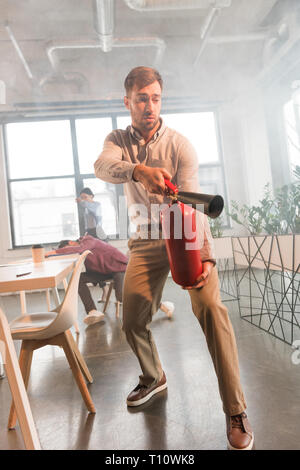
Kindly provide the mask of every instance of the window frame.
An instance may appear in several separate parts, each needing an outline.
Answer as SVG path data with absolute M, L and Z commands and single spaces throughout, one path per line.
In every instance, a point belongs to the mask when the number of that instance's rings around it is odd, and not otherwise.
M 27 248 L 32 245 L 16 245 L 15 240 L 15 233 L 11 187 L 12 182 L 73 178 L 75 183 L 76 195 L 82 190 L 83 180 L 89 178 L 95 178 L 95 173 L 80 173 L 79 159 L 77 142 L 76 127 L 75 120 L 80 119 L 111 118 L 112 122 L 112 130 L 117 129 L 117 117 L 129 116 L 128 111 L 122 109 L 124 103 L 118 102 L 120 110 L 108 111 L 107 102 L 105 111 L 100 110 L 93 112 L 76 112 L 76 108 L 73 112 L 59 114 L 58 110 L 54 110 L 40 116 L 38 112 L 33 116 L 9 116 L 2 121 L 3 129 L 4 164 L 5 164 L 6 180 L 8 199 L 10 229 L 11 249 Z M 61 120 L 69 120 L 72 147 L 74 170 L 74 174 L 54 176 L 48 176 L 28 178 L 10 178 L 9 169 L 9 156 L 6 125 L 13 123 L 17 123 L 47 121 L 58 121 Z M 219 111 L 217 105 L 204 105 L 192 99 L 163 99 L 161 116 L 165 114 L 176 114 L 210 112 L 214 113 L 214 120 L 219 160 L 213 163 L 199 164 L 199 174 L 202 168 L 220 168 L 224 191 L 224 197 L 225 205 L 228 205 L 227 181 L 225 172 L 223 152 L 220 125 Z M 124 195 L 123 184 L 115 184 L 117 206 L 116 209 L 116 226 L 118 226 L 119 212 L 119 197 Z M 78 208 L 78 212 L 79 228 L 81 234 L 83 231 L 83 219 Z M 223 228 L 230 228 L 230 220 L 227 215 L 225 221 Z M 45 243 L 45 245 L 52 245 L 58 242 L 55 239 L 53 242 Z M 119 239 L 119 234 L 113 234 L 114 239 Z

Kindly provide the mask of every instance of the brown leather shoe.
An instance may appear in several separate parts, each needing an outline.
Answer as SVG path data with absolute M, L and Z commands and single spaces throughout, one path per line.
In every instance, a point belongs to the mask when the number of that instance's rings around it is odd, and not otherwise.
M 133 391 L 128 395 L 127 400 L 127 406 L 138 406 L 146 402 L 155 394 L 167 388 L 167 385 L 165 373 L 163 371 L 163 376 L 159 382 L 150 387 L 145 387 L 147 386 L 138 384 Z
M 227 433 L 228 445 L 228 450 L 251 450 L 253 446 L 254 440 L 254 435 L 253 433 L 245 412 L 241 413 L 241 414 L 233 416 L 226 416 Z

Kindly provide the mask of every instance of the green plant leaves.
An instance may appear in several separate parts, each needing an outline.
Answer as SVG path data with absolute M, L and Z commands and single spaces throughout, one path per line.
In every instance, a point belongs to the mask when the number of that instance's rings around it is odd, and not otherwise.
M 246 228 L 252 235 L 267 234 L 277 234 L 300 233 L 300 166 L 296 166 L 294 173 L 296 181 L 288 185 L 283 186 L 275 190 L 273 194 L 269 183 L 265 185 L 263 197 L 256 206 L 239 205 L 237 201 L 231 201 L 231 213 L 228 213 L 232 220 Z
M 213 238 L 219 238 L 223 236 L 223 229 L 222 231 L 223 222 L 222 217 L 218 217 L 215 219 L 208 219 L 209 221 L 211 232 Z

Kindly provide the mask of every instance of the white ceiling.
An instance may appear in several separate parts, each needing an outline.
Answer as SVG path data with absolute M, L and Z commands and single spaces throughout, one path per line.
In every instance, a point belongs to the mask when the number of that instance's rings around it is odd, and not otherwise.
M 211 11 L 213 0 L 201 0 L 205 8 L 152 11 L 140 11 L 130 8 L 125 0 L 106 0 L 105 4 L 112 6 L 112 42 L 125 47 L 114 47 L 105 53 L 99 46 L 99 36 L 96 30 L 97 18 L 100 22 L 104 20 L 103 12 L 95 10 L 96 0 L 0 0 L 1 21 L 0 26 L 0 79 L 6 84 L 6 100 L 9 107 L 21 102 L 68 100 L 76 101 L 121 98 L 123 94 L 123 80 L 128 71 L 136 65 L 156 65 L 165 80 L 165 91 L 170 96 L 197 96 L 206 101 L 232 98 L 239 88 L 258 75 L 264 66 L 266 44 L 274 35 L 287 15 L 291 15 L 298 4 L 293 0 L 219 0 L 232 5 L 220 9 L 218 17 L 207 35 L 207 41 L 202 45 L 201 33 Z M 177 0 L 151 0 L 160 5 L 173 3 Z M 79 44 L 92 47 L 65 49 L 61 47 Z M 58 48 L 53 51 L 54 68 L 49 59 L 50 47 Z M 181 5 L 192 4 L 191 0 L 182 0 Z M 109 21 L 105 20 L 106 28 Z

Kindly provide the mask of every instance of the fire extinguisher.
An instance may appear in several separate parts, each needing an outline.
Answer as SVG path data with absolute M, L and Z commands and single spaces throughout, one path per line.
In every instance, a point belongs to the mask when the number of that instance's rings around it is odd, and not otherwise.
M 176 185 L 172 184 L 169 180 L 165 179 L 166 191 L 172 200 L 170 204 L 161 211 L 161 219 L 163 235 L 165 239 L 167 252 L 172 276 L 173 280 L 178 284 L 184 287 L 195 285 L 197 279 L 202 272 L 202 262 L 200 252 L 200 246 L 199 233 L 196 229 L 196 210 L 200 204 L 203 209 L 204 213 L 214 218 L 218 216 L 223 211 L 224 202 L 222 196 L 214 196 L 203 194 L 184 192 L 179 191 Z

